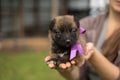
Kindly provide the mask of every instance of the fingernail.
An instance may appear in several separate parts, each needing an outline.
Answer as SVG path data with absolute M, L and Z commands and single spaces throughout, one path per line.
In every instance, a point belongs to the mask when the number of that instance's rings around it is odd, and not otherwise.
M 75 61 L 71 61 L 71 64 L 75 64 Z
M 48 64 L 49 68 L 53 69 L 54 67 L 55 69 L 55 65 L 53 64 L 49 64 L 49 66 Z
M 70 67 L 71 65 L 68 61 L 66 64 L 67 67 Z
M 60 64 L 59 67 L 63 69 L 66 69 L 67 68 L 65 64 Z
M 49 56 L 45 58 L 45 62 L 47 62 L 50 58 L 50 56 Z

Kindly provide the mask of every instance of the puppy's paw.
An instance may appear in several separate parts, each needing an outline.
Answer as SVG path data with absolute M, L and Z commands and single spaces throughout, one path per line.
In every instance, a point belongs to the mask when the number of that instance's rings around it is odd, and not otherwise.
M 48 59 L 47 64 L 52 64 L 56 65 L 57 63 L 57 59 L 53 59 L 55 58 L 49 60 Z

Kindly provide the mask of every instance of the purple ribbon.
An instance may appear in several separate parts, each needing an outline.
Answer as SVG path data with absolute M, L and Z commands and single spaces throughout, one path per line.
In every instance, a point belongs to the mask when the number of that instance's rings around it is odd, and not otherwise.
M 86 31 L 83 27 L 80 27 L 80 34 L 84 34 Z
M 79 54 L 85 54 L 85 51 L 83 49 L 81 44 L 79 43 L 77 43 L 73 45 L 71 49 L 70 56 L 70 60 L 72 60 L 75 56 L 76 58 L 76 54 L 78 50 Z M 83 27 L 80 27 L 80 34 L 84 34 L 86 31 Z

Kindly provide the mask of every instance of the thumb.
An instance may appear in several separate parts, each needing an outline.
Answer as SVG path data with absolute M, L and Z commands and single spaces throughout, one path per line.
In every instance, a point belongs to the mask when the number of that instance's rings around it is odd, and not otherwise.
M 86 60 L 90 59 L 94 52 L 94 47 L 93 43 L 90 42 L 86 44 L 86 55 L 85 53 L 84 57 Z

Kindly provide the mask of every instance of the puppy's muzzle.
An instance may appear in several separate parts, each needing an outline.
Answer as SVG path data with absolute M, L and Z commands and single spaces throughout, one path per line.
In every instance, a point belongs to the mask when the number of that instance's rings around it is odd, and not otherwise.
M 71 42 L 70 38 L 69 40 L 68 38 L 66 41 L 66 44 L 70 44 Z

